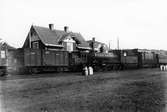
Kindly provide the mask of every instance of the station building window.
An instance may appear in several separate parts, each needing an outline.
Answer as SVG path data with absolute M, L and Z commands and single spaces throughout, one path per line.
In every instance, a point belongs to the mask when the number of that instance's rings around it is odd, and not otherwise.
M 71 52 L 72 50 L 73 52 L 73 43 L 69 42 L 67 42 L 67 51 Z
M 4 50 L 2 50 L 1 53 L 1 57 L 2 59 L 6 58 L 6 55 Z
M 32 46 L 34 50 L 35 49 L 39 49 L 39 42 L 33 42 Z

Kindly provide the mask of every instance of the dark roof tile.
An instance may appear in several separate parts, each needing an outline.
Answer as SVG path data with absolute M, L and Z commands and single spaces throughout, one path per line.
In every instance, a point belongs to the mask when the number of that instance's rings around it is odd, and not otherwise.
M 39 36 L 39 37 L 41 40 L 45 45 L 48 44 L 53 45 L 51 44 L 55 45 L 59 45 L 59 42 L 63 40 L 63 39 L 66 35 L 70 35 L 77 43 L 78 41 L 78 46 L 85 47 L 89 47 L 89 45 L 85 40 L 80 33 L 76 33 L 70 32 L 68 33 L 64 31 L 58 30 L 51 30 L 48 28 L 37 26 L 32 26 L 35 30 Z

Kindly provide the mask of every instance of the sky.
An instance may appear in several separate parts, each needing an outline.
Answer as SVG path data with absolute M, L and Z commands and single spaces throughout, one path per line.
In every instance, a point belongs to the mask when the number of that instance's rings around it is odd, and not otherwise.
M 53 23 L 55 28 L 56 29 L 63 30 L 63 26 L 69 26 L 69 30 L 75 32 L 80 32 L 87 41 L 95 37 L 97 41 L 103 42 L 108 45 L 110 43 L 112 49 L 117 48 L 117 38 L 119 38 L 119 46 L 121 49 L 128 48 L 137 48 L 144 49 L 142 48 L 153 49 L 162 49 L 167 50 L 167 44 L 166 46 L 167 36 L 167 0 L 0 0 L 0 37 L 11 45 L 15 47 L 22 47 L 23 44 L 30 29 L 31 25 L 35 25 L 39 26 L 48 27 L 48 24 Z

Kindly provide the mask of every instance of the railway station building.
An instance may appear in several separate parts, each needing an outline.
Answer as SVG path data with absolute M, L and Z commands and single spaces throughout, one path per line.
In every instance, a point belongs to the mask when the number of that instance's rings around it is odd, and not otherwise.
M 91 49 L 89 45 L 80 33 L 76 33 L 69 31 L 69 27 L 67 26 L 65 26 L 63 30 L 60 30 L 54 29 L 54 25 L 50 23 L 48 28 L 39 26 L 36 26 L 32 25 L 26 39 L 24 43 L 23 48 L 41 49 L 51 50 L 66 51 L 72 52 L 73 51 L 89 51 Z

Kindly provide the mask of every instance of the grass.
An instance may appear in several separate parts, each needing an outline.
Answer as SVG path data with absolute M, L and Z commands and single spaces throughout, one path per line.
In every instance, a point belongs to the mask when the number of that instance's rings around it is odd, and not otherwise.
M 40 112 L 42 107 L 42 109 L 45 108 L 50 112 L 54 112 L 56 109 L 56 112 L 163 112 L 165 105 L 165 89 L 166 91 L 165 83 L 166 81 L 165 72 L 161 72 L 156 70 L 144 70 L 138 71 L 132 71 L 119 72 L 105 73 L 99 73 L 95 75 L 90 77 L 78 76 L 77 75 L 67 76 L 36 78 L 23 79 L 19 80 L 2 81 L 1 85 L 2 89 L 1 94 L 6 112 L 10 111 L 15 112 Z

